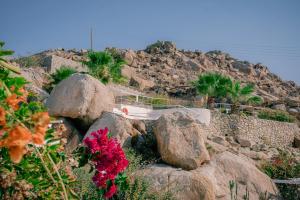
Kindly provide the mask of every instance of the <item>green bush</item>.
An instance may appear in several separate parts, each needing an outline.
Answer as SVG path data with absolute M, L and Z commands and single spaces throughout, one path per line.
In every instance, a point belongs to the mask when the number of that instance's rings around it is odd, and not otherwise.
M 294 122 L 295 120 L 295 118 L 288 113 L 283 111 L 274 110 L 270 109 L 267 109 L 259 111 L 258 116 L 258 118 L 262 119 L 266 119 L 278 121 L 285 122 Z
M 83 64 L 84 64 L 88 67 L 90 75 L 91 75 L 98 79 L 103 83 L 106 84 L 111 81 L 117 83 L 121 83 L 125 81 L 126 80 L 121 74 L 121 69 L 122 67 L 125 63 L 125 61 L 119 58 L 114 58 L 111 53 L 107 51 L 99 52 L 93 52 L 93 51 L 88 53 L 88 61 L 84 61 Z
M 258 105 L 262 103 L 263 101 L 261 97 L 253 95 L 255 88 L 253 84 L 248 84 L 243 86 L 239 81 L 232 80 L 230 77 L 217 73 L 205 73 L 200 75 L 199 75 L 198 79 L 192 82 L 192 83 L 198 94 L 208 97 L 208 103 L 212 108 L 214 103 L 215 99 L 222 99 L 224 98 L 230 100 L 232 104 L 231 111 L 233 113 L 238 113 L 240 105 L 241 104 Z
M 70 67 L 66 66 L 62 66 L 62 67 L 56 70 L 51 76 L 53 80 L 53 84 L 57 84 L 61 81 L 67 78 L 73 74 L 77 72 L 76 70 Z
M 282 151 L 280 151 L 280 154 L 271 161 L 266 163 L 262 166 L 263 171 L 270 177 L 273 179 L 284 179 L 282 180 L 293 178 L 299 178 L 300 176 L 300 163 L 298 163 L 290 153 Z M 279 189 L 283 199 L 288 200 L 300 199 L 300 186 L 298 185 L 282 184 L 277 184 L 278 189 Z
M 63 80 L 67 78 L 73 74 L 76 73 L 76 70 L 67 66 L 62 66 L 62 67 L 58 69 L 52 74 L 51 75 L 50 82 L 47 84 L 43 86 L 43 89 L 50 93 L 57 84 Z

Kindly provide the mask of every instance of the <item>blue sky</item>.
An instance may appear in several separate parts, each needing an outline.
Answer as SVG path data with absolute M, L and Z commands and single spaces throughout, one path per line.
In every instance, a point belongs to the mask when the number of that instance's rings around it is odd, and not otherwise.
M 16 51 L 16 55 L 26 55 L 51 48 L 89 48 L 89 35 L 90 27 L 94 28 L 94 48 L 101 50 L 109 46 L 122 48 L 143 49 L 148 45 L 158 40 L 170 40 L 176 43 L 177 47 L 191 50 L 198 49 L 203 51 L 216 50 L 222 50 L 229 53 L 237 58 L 255 63 L 260 62 L 266 65 L 274 72 L 286 80 L 294 80 L 300 85 L 300 1 L 296 0 L 205 0 L 126 0 L 39 0 L 0 0 L 1 9 L 0 16 L 1 20 L 0 33 L 0 40 L 6 41 L 7 47 Z

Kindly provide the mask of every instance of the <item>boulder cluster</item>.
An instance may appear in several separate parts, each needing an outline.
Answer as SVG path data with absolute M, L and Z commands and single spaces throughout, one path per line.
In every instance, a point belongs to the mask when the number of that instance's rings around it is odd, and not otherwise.
M 177 112 L 165 114 L 153 122 L 130 120 L 113 113 L 115 96 L 109 88 L 88 74 L 76 73 L 61 82 L 48 94 L 41 89 L 47 82 L 48 75 L 58 66 L 66 63 L 76 69 L 85 69 L 79 63 L 86 58 L 87 51 L 56 49 L 37 54 L 32 57 L 38 67 L 22 68 L 22 73 L 31 83 L 29 90 L 37 94 L 45 103 L 51 116 L 60 117 L 67 128 L 65 132 L 68 138 L 67 149 L 69 153 L 77 147 L 84 137 L 90 137 L 93 131 L 107 127 L 110 131 L 113 137 L 117 138 L 123 147 L 143 148 L 146 144 L 146 139 L 149 135 L 154 138 L 154 142 L 160 162 L 153 163 L 136 172 L 136 176 L 143 177 L 148 180 L 153 191 L 160 192 L 171 192 L 176 199 L 199 199 L 210 200 L 231 198 L 230 183 L 234 182 L 238 187 L 237 199 L 243 199 L 245 194 L 249 193 L 250 199 L 260 199 L 260 196 L 266 194 L 270 197 L 277 194 L 278 190 L 270 178 L 258 169 L 258 161 L 270 159 L 264 152 L 271 152 L 271 148 L 267 148 L 265 144 L 255 144 L 241 137 L 215 135 L 208 131 L 207 125 L 201 123 L 187 113 Z M 127 64 L 122 69 L 122 75 L 128 78 L 128 86 L 132 86 L 145 93 L 155 93 L 184 98 L 191 98 L 196 97 L 196 92 L 191 85 L 191 81 L 195 79 L 201 73 L 215 71 L 231 77 L 244 83 L 254 83 L 256 87 L 256 93 L 261 96 L 272 105 L 274 109 L 287 111 L 299 117 L 300 87 L 291 81 L 283 81 L 276 75 L 270 72 L 267 67 L 260 64 L 253 64 L 233 58 L 228 54 L 218 51 L 207 52 L 178 50 L 172 42 L 158 42 L 149 46 L 144 50 L 112 49 L 123 57 Z M 296 135 L 294 141 L 294 147 L 300 147 L 300 135 Z M 22 65 L 26 60 L 15 60 Z M 51 62 L 47 62 L 50 58 Z
M 163 114 L 158 120 L 151 122 L 127 119 L 112 112 L 114 105 L 114 97 L 110 90 L 100 82 L 89 75 L 77 73 L 62 81 L 54 88 L 46 102 L 50 115 L 63 118 L 68 130 L 68 141 L 67 145 L 69 150 L 75 149 L 80 142 L 82 138 L 91 137 L 92 132 L 106 127 L 110 130 L 111 136 L 117 138 L 123 148 L 144 148 L 146 136 L 152 135 L 157 145 L 157 153 L 160 157 L 160 161 L 147 165 L 146 167 L 135 172 L 135 176 L 145 178 L 150 184 L 152 190 L 158 192 L 171 192 L 175 199 L 203 199 L 207 200 L 222 199 L 230 199 L 230 190 L 229 183 L 232 181 L 238 185 L 239 190 L 237 195 L 239 199 L 248 192 L 251 199 L 258 199 L 261 194 L 275 195 L 278 192 L 271 179 L 257 168 L 255 162 L 250 158 L 241 153 L 231 150 L 229 142 L 217 140 L 215 136 L 208 136 L 206 125 L 201 123 L 192 116 L 187 113 L 176 111 L 172 113 Z

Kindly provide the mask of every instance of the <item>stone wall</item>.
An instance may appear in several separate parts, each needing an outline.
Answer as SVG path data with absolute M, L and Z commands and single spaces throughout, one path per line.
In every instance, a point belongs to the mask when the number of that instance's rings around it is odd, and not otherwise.
M 283 147 L 292 145 L 295 136 L 299 131 L 297 124 L 291 123 L 260 119 L 252 116 L 244 116 L 230 115 L 224 114 L 217 112 L 212 112 L 211 122 L 208 128 L 208 132 L 211 134 L 223 136 L 238 136 L 256 143 L 265 144 L 276 147 Z

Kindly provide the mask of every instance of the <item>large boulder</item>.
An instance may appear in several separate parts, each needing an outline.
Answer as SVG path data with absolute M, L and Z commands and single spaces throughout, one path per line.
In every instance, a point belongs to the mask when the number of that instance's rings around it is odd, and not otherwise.
M 128 65 L 132 65 L 133 62 L 136 56 L 136 54 L 133 50 L 129 49 L 130 50 L 126 50 L 123 55 L 125 61 Z
M 200 124 L 196 123 L 193 118 L 189 115 L 185 113 L 178 112 L 174 112 L 174 113 L 162 115 L 156 122 L 154 127 L 154 131 L 157 141 L 158 146 L 158 150 L 162 158 L 162 160 L 169 164 L 189 170 L 198 168 L 202 164 L 210 159 L 209 154 L 205 146 L 205 142 L 206 136 L 204 132 L 201 128 Z
M 131 139 L 135 132 L 132 125 L 129 120 L 125 118 L 115 114 L 107 112 L 104 112 L 99 119 L 97 119 L 89 129 L 86 134 L 84 138 L 88 137 L 92 137 L 91 133 L 100 129 L 108 128 L 110 133 L 113 137 L 117 138 L 120 143 L 122 147 L 129 147 L 131 144 Z
M 275 195 L 277 191 L 276 187 L 272 181 L 268 176 L 257 169 L 253 162 L 245 157 L 239 156 L 232 153 L 226 151 L 217 155 L 211 160 L 209 164 L 203 166 L 195 170 L 191 171 L 194 174 L 205 176 L 209 180 L 211 181 L 214 188 L 216 199 L 231 199 L 230 194 L 229 181 L 234 181 L 238 186 L 238 199 L 243 199 L 243 197 L 246 193 L 246 187 L 249 192 L 249 200 L 255 200 L 259 199 L 259 196 L 265 193 Z
M 138 176 L 142 177 L 147 180 L 150 184 L 151 190 L 158 193 L 167 192 L 171 193 L 173 198 L 177 200 L 214 200 L 215 198 L 214 191 L 214 187 L 211 181 L 206 177 L 200 174 L 194 174 L 190 171 L 186 171 L 174 168 L 170 166 L 162 164 L 156 164 L 141 170 L 136 173 Z
M 76 119 L 80 121 L 81 126 L 88 126 L 101 115 L 103 111 L 112 111 L 114 104 L 114 97 L 111 91 L 110 91 L 98 80 L 89 75 L 76 73 L 64 80 L 59 83 L 52 91 L 49 98 L 47 100 L 46 105 L 48 108 L 50 116 L 61 116 Z

